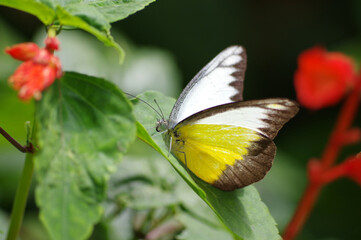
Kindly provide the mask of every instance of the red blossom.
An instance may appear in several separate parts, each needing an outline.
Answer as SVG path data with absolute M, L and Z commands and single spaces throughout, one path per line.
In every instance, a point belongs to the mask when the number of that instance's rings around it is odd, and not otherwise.
M 49 66 L 42 64 L 38 64 L 33 61 L 27 61 L 20 65 L 15 72 L 9 79 L 10 84 L 12 84 L 15 90 L 19 90 L 19 97 L 24 100 L 29 100 L 34 96 L 35 99 L 38 100 L 41 98 L 41 91 L 50 85 L 54 81 L 55 77 L 55 70 Z
M 295 74 L 294 82 L 297 95 L 299 102 L 306 107 L 314 110 L 333 105 L 340 101 L 344 95 L 348 87 L 352 85 L 356 75 L 353 60 L 342 53 L 334 52 L 328 52 L 324 49 L 320 47 L 314 47 L 314 48 L 307 50 L 300 55 L 298 61 L 298 68 Z
M 26 61 L 31 59 L 36 55 L 38 54 L 39 48 L 35 43 L 21 43 L 11 47 L 7 47 L 5 50 L 6 53 L 10 55 L 15 59 L 23 61 Z
M 49 37 L 45 40 L 46 44 L 46 48 L 40 48 L 34 43 L 29 43 L 19 44 L 7 49 L 5 51 L 15 58 L 24 61 L 9 79 L 9 83 L 13 86 L 14 89 L 19 91 L 19 97 L 23 100 L 28 100 L 33 97 L 37 100 L 41 100 L 41 92 L 52 84 L 56 78 L 60 78 L 62 74 L 61 64 L 59 58 L 53 55 L 53 50 L 59 49 L 59 41 L 54 37 Z

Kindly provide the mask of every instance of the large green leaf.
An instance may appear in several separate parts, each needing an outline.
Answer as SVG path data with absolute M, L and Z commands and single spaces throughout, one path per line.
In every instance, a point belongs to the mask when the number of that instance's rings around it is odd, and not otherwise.
M 100 204 L 105 199 L 107 183 L 111 172 L 115 170 L 117 164 L 135 136 L 136 131 L 135 122 L 132 112 L 132 107 L 124 95 L 113 85 L 104 80 L 74 73 L 66 73 L 62 79 L 56 83 L 44 94 L 43 99 L 36 105 L 37 145 L 40 150 L 36 155 L 35 164 L 37 175 L 38 185 L 36 191 L 36 199 L 40 209 L 40 217 L 49 232 L 52 239 L 84 239 L 91 233 L 92 227 L 100 218 L 103 210 Z
M 94 6 L 109 22 L 113 22 L 121 20 L 138 11 L 143 9 L 144 8 L 149 4 L 155 1 L 156 0 L 125 0 L 111 1 L 97 0 L 95 1 L 91 1 L 88 5 Z
M 45 1 L 44 2 L 35 0 L 0 0 L 0 5 L 2 5 L 16 9 L 26 12 L 35 16 L 46 25 L 48 25 L 52 23 L 55 19 L 56 18 L 56 14 L 54 10 L 49 5 L 44 3 Z
M 137 136 L 151 146 L 169 160 L 172 165 L 180 175 L 188 184 L 210 207 L 223 222 L 238 238 L 245 239 L 256 239 L 265 240 L 280 239 L 275 221 L 270 214 L 267 208 L 261 200 L 256 189 L 252 186 L 230 192 L 225 192 L 217 189 L 190 175 L 174 157 L 170 156 L 161 136 L 155 132 L 155 127 L 156 123 L 161 117 L 162 113 L 157 114 L 154 109 L 159 108 L 153 104 L 154 110 L 141 101 L 134 99 L 132 103 L 136 106 L 134 110 L 137 119 L 140 123 L 137 127 Z M 175 100 L 167 97 L 159 93 L 153 92 L 147 92 L 139 96 L 139 98 L 149 103 L 154 103 L 155 99 L 165 116 L 168 116 Z M 147 132 L 142 125 L 152 129 Z
M 116 21 L 123 19 L 132 14 L 142 9 L 155 0 L 97 0 L 93 1 L 71 0 L 62 1 L 58 0 L 0 0 L 0 5 L 8 6 L 19 10 L 27 12 L 35 16 L 46 25 L 49 25 L 53 23 L 62 25 L 66 28 L 77 28 L 82 29 L 92 34 L 106 45 L 116 48 L 120 54 L 122 62 L 124 56 L 124 52 L 114 40 L 110 33 L 110 23 Z

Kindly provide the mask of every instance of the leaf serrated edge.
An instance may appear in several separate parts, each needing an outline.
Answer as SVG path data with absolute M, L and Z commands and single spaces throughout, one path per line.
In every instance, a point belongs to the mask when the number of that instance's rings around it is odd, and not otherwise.
M 56 11 L 59 23 L 62 25 L 70 26 L 78 28 L 88 32 L 95 36 L 96 38 L 102 42 L 107 46 L 114 47 L 117 51 L 119 54 L 119 63 L 122 64 L 124 60 L 125 56 L 125 52 L 124 51 L 120 46 L 120 45 L 115 42 L 110 32 L 110 28 L 103 31 L 100 30 L 90 25 L 82 19 L 79 17 L 71 15 L 70 13 L 63 8 L 59 6 L 57 6 Z

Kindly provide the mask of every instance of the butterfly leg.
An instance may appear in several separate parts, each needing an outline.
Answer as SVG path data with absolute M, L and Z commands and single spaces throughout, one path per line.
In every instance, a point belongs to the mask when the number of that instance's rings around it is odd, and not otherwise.
M 182 151 L 177 150 L 177 152 L 178 152 L 184 155 L 184 166 L 187 172 L 191 177 L 194 181 L 196 181 L 194 173 L 188 168 L 187 164 L 187 160 L 186 153 Z

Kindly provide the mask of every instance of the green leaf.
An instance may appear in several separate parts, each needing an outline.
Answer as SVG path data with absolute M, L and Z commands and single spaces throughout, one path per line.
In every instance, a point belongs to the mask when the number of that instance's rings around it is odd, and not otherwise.
M 176 239 L 183 240 L 195 240 L 193 239 L 202 240 L 220 240 L 218 239 L 226 240 L 230 240 L 234 239 L 228 232 L 224 231 L 224 229 L 219 226 L 215 225 L 210 225 L 201 220 L 197 220 L 195 217 L 190 215 L 183 212 L 179 214 L 178 213 L 177 219 L 184 225 L 186 229 L 179 234 L 176 238 Z
M 124 52 L 120 46 L 116 43 L 110 33 L 111 23 L 123 19 L 132 14 L 142 9 L 155 0 L 97 0 L 93 1 L 71 0 L 64 1 L 54 0 L 0 0 L 0 5 L 11 7 L 31 14 L 35 16 L 46 25 L 49 25 L 53 23 L 62 25 L 66 28 L 78 28 L 86 31 L 92 34 L 107 46 L 113 47 L 120 53 L 120 62 L 122 62 L 124 58 Z
M 101 15 L 97 18 L 88 18 L 89 13 L 96 12 L 93 8 L 87 6 L 81 10 L 88 9 L 88 13 L 86 10 L 81 17 L 73 15 L 61 7 L 59 5 L 57 8 L 57 14 L 58 20 L 61 25 L 74 27 L 77 28 L 82 29 L 94 35 L 99 40 L 108 46 L 114 47 L 119 53 L 120 57 L 120 62 L 123 62 L 125 54 L 123 50 L 114 40 L 110 33 L 110 24 L 103 20 Z M 82 15 L 79 12 L 78 15 Z
M 98 0 L 94 1 L 91 1 L 89 4 L 95 7 L 98 11 L 102 13 L 105 18 L 110 22 L 113 22 L 121 20 L 136 12 L 141 10 L 144 8 L 149 4 L 155 1 L 156 0 L 125 0 L 111 1 Z
M 36 197 L 37 203 L 40 208 L 40 217 L 47 229 L 52 239 L 84 239 L 90 235 L 93 224 L 99 221 L 103 210 L 100 204 L 104 199 L 106 195 L 107 182 L 111 172 L 115 171 L 116 166 L 134 138 L 136 133 L 135 122 L 132 112 L 132 107 L 124 95 L 112 84 L 104 80 L 74 73 L 66 73 L 60 81 L 56 83 L 44 94 L 43 99 L 36 105 L 37 145 L 41 150 L 36 154 L 35 164 L 37 175 L 38 185 L 36 191 Z
M 169 158 L 169 149 L 166 149 L 162 138 L 159 134 L 155 132 L 156 123 L 162 118 L 164 118 L 163 113 L 158 112 L 158 117 L 156 112 L 157 105 L 152 109 L 144 103 L 139 101 L 138 99 L 133 99 L 133 104 L 135 104 L 134 112 L 140 124 L 137 124 L 137 137 L 144 141 L 165 157 L 171 164 L 178 173 L 193 189 L 198 195 L 204 196 L 204 192 L 197 186 L 192 178 L 188 175 L 186 170 L 182 167 L 178 161 L 174 157 Z M 165 114 L 170 113 L 172 107 L 176 100 L 165 96 L 156 92 L 149 91 L 140 96 L 140 100 L 141 99 L 147 102 L 153 102 L 156 100 L 159 107 Z M 154 134 L 155 137 L 151 137 L 142 125 L 151 126 L 153 130 L 151 134 Z
M 109 195 L 112 199 L 116 199 L 123 204 L 116 204 L 119 205 L 123 205 L 129 208 L 139 210 L 160 208 L 162 207 L 173 206 L 179 203 L 179 200 L 172 190 L 171 186 L 175 184 L 174 182 L 170 183 L 166 177 L 160 177 L 162 165 L 153 159 L 145 158 L 129 157 L 128 154 L 120 166 L 117 172 L 113 175 L 110 187 Z M 174 171 L 171 168 L 170 171 Z
M 46 25 L 50 24 L 55 20 L 56 16 L 54 9 L 50 6 L 41 1 L 31 0 L 0 0 L 0 5 L 2 5 L 16 9 L 26 12 L 35 16 L 42 22 Z
M 174 170 L 171 165 L 166 163 L 166 159 L 160 158 L 158 154 L 152 149 L 140 141 L 136 141 L 120 165 L 116 173 L 112 175 L 108 193 L 109 198 L 115 201 L 112 205 L 108 207 L 106 212 L 113 218 L 112 223 L 114 231 L 120 234 L 113 239 L 124 239 L 119 236 L 124 236 L 124 232 L 119 230 L 119 226 L 126 226 L 135 219 L 143 219 L 138 217 L 145 212 L 157 212 L 160 214 L 150 214 L 146 221 L 152 222 L 156 222 L 158 226 L 163 224 L 167 225 L 168 220 L 176 218 L 183 223 L 184 229 L 176 231 L 184 232 L 181 236 L 188 239 L 200 239 L 195 236 L 203 235 L 203 238 L 212 239 L 228 239 L 232 238 L 232 234 L 222 224 L 214 213 L 202 199 L 197 196 L 179 176 Z M 142 228 L 142 233 L 147 233 L 154 230 L 157 231 L 150 224 L 149 228 Z M 183 221 L 180 216 L 184 214 L 193 218 L 193 221 Z M 126 212 L 131 208 L 134 215 L 127 215 Z M 211 228 L 216 230 L 211 232 L 212 236 L 203 233 L 210 231 Z M 169 217 L 166 218 L 161 214 L 165 214 Z M 142 226 L 148 226 L 148 224 L 143 223 Z M 130 227 L 132 233 L 134 229 Z M 199 222 L 193 224 L 194 221 Z
M 275 221 L 270 214 L 267 208 L 261 200 L 256 189 L 252 186 L 230 192 L 225 192 L 215 188 L 198 179 L 194 176 L 190 176 L 178 161 L 172 156 L 168 157 L 168 150 L 165 145 L 161 136 L 155 132 L 155 127 L 157 122 L 157 118 L 161 118 L 162 113 L 156 113 L 154 109 L 159 108 L 153 104 L 154 110 L 139 100 L 135 99 L 132 101 L 135 107 L 134 111 L 137 119 L 140 123 L 137 128 L 137 133 L 138 137 L 147 143 L 166 157 L 179 174 L 187 183 L 209 206 L 223 222 L 238 238 L 245 239 L 270 239 L 280 239 Z M 152 92 L 147 92 L 137 97 L 149 103 L 154 103 L 154 98 L 165 115 L 168 116 L 175 101 L 176 100 L 166 97 L 160 93 Z M 149 130 L 148 135 L 144 128 L 140 126 L 140 124 L 149 127 L 153 126 L 152 130 Z M 148 136 L 153 134 L 153 137 Z

